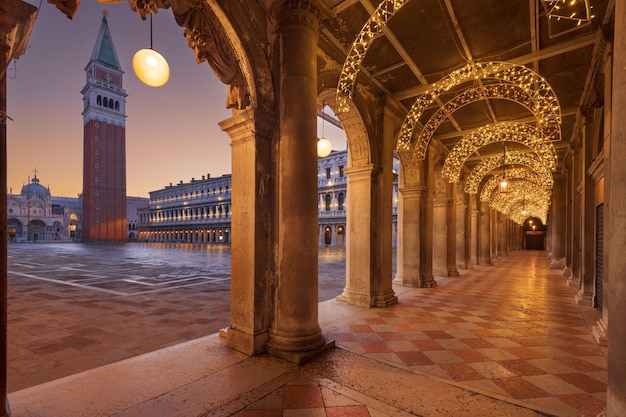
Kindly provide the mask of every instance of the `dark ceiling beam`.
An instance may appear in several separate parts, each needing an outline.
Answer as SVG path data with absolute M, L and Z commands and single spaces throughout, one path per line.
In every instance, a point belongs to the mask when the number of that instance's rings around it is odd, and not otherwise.
M 473 132 L 478 129 L 469 129 L 464 131 L 445 133 L 447 134 L 434 135 L 438 140 L 443 141 L 462 137 Z M 561 110 L 561 116 L 562 118 L 578 114 L 578 108 L 576 107 Z M 509 122 L 513 121 L 519 123 L 532 123 L 536 121 L 536 118 L 533 116 L 526 117 L 514 120 L 508 120 Z
M 506 61 L 508 62 L 521 65 L 522 65 L 556 56 L 589 46 L 594 45 L 597 40 L 596 33 L 591 33 L 581 37 L 545 48 L 535 52 L 527 54 Z M 418 96 L 431 88 L 431 85 L 424 85 L 422 86 L 417 86 L 397 92 L 392 96 L 397 100 L 403 100 Z

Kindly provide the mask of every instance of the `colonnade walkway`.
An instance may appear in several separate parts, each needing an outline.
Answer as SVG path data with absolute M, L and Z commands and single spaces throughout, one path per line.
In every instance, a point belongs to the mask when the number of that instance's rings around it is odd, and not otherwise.
M 576 290 L 568 285 L 561 271 L 549 269 L 549 260 L 545 252 L 519 251 L 494 260 L 494 266 L 479 266 L 454 278 L 437 278 L 438 286 L 426 289 L 393 286 L 400 303 L 385 309 L 366 309 L 331 300 L 319 303 L 320 324 L 327 339 L 336 345 L 301 367 L 266 355 L 250 358 L 227 348 L 223 339 L 214 334 L 14 392 L 8 396 L 14 417 L 167 416 L 315 417 L 320 416 L 425 416 L 596 416 L 606 406 L 606 354 L 590 333 L 595 311 L 576 305 L 574 298 Z

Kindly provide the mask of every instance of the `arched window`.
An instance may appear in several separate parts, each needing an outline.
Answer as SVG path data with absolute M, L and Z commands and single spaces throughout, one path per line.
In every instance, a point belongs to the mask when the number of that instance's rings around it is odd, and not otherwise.
M 109 108 L 112 109 L 114 108 L 114 103 L 113 99 L 110 99 L 109 102 Z
M 120 106 L 119 101 L 115 101 L 115 110 L 119 110 Z
M 330 211 L 331 203 L 331 196 L 330 194 L 326 194 L 325 197 L 325 211 Z
M 339 193 L 338 196 L 338 210 L 344 210 L 344 202 L 345 198 L 344 193 Z
M 97 105 L 102 105 L 102 97 L 103 96 L 99 95 L 97 97 Z
M 103 105 L 104 107 L 108 107 L 108 100 L 105 96 L 103 99 Z

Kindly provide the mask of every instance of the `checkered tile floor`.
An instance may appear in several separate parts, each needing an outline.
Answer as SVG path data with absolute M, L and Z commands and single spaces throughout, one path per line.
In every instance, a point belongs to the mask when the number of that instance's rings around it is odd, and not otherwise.
M 595 341 L 581 308 L 574 303 L 575 289 L 567 286 L 561 271 L 548 269 L 549 261 L 544 252 L 518 252 L 494 261 L 494 266 L 482 266 L 470 271 L 463 271 L 457 278 L 438 278 L 438 287 L 412 290 L 400 297 L 400 303 L 385 309 L 364 309 L 352 323 L 334 331 L 326 336 L 336 341 L 338 347 L 373 359 L 494 397 L 533 405 L 540 409 L 554 410 L 557 415 L 595 416 L 605 408 L 607 384 L 606 359 L 602 350 Z M 342 404 L 346 409 L 335 409 L 326 402 L 323 387 L 306 385 L 302 386 L 287 386 L 276 392 L 272 400 L 253 404 L 240 413 L 240 417 L 279 416 L 370 416 L 366 406 L 355 404 Z

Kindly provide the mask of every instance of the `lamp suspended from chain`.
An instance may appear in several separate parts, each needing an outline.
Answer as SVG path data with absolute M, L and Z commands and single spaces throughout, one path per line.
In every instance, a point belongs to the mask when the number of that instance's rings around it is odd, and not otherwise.
M 159 87 L 163 85 L 168 81 L 170 73 L 169 66 L 164 57 L 153 48 L 152 14 L 150 14 L 150 48 L 145 48 L 138 51 L 134 55 L 132 63 L 134 71 L 139 80 L 151 87 Z
M 325 137 L 325 105 L 326 107 L 325 100 L 322 105 L 322 137 L 317 139 L 317 151 L 318 157 L 323 158 L 328 156 L 332 151 L 332 145 L 330 141 Z
M 500 194 L 505 195 L 508 193 L 508 183 L 506 173 L 506 145 L 504 141 L 503 142 L 504 149 L 503 154 L 503 172 L 502 179 L 499 185 L 499 190 Z

